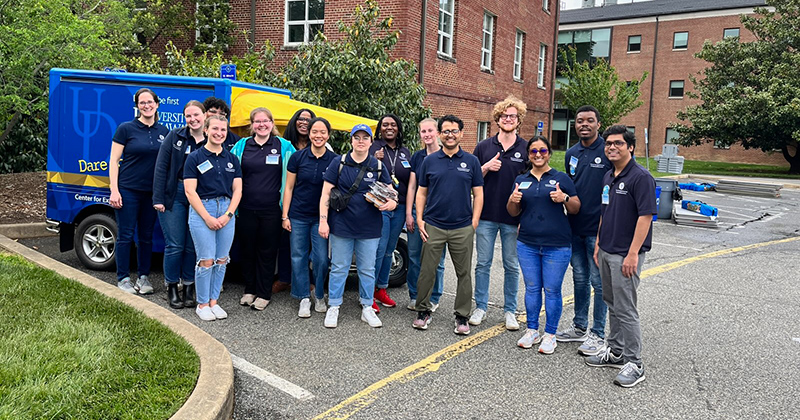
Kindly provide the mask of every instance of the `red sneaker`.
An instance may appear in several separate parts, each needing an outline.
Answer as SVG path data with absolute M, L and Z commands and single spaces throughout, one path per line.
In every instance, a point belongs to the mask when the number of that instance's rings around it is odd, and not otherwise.
M 388 295 L 387 289 L 383 288 L 384 289 L 376 289 L 374 295 L 374 299 L 379 302 L 383 305 L 390 308 L 396 306 L 396 302 L 390 298 L 389 293 Z
M 374 299 L 372 307 L 377 315 L 378 314 L 380 313 L 380 308 L 377 303 Z

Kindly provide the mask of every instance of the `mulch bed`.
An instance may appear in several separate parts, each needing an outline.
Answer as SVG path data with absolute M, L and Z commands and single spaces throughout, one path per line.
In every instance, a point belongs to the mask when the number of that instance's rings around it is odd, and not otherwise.
M 46 217 L 46 172 L 37 172 L 6 174 L 0 174 L 0 224 L 44 222 Z

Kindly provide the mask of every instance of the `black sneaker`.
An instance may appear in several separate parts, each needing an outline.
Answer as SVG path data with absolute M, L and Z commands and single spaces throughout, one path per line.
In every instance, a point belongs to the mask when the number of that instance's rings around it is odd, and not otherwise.
M 638 366 L 632 362 L 627 362 L 621 370 L 614 380 L 614 383 L 625 388 L 631 388 L 645 379 L 645 374 L 643 366 Z
M 460 335 L 468 335 L 470 332 L 470 328 L 468 322 L 468 318 L 466 317 L 460 316 L 456 316 L 454 333 Z
M 421 311 L 417 313 L 417 319 L 413 322 L 412 327 L 416 329 L 427 330 L 429 324 L 431 320 L 431 313 L 429 312 Z
M 621 356 L 617 356 L 612 353 L 610 348 L 606 347 L 604 350 L 595 355 L 585 357 L 585 364 L 592 367 L 605 367 L 622 368 L 624 364 Z

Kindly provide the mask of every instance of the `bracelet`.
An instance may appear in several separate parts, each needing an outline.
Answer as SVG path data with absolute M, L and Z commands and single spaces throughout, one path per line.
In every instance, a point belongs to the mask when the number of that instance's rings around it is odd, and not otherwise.
M 284 221 L 289 220 L 289 218 L 287 217 L 281 217 L 281 220 Z
M 325 215 L 321 215 L 320 218 L 321 220 L 326 219 L 329 217 Z

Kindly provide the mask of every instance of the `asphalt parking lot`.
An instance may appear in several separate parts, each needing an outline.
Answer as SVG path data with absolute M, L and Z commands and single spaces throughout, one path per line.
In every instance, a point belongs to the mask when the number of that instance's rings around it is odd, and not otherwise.
M 515 346 L 524 329 L 508 333 L 502 326 L 502 267 L 499 247 L 495 252 L 488 318 L 467 337 L 453 335 L 454 273 L 448 261 L 444 297 L 427 332 L 410 328 L 416 314 L 404 308 L 409 301 L 405 287 L 390 290 L 399 307 L 381 310 L 382 329 L 371 329 L 361 321 L 356 289 L 347 290 L 338 328 L 331 330 L 322 327 L 324 314 L 312 313 L 310 320 L 297 318 L 297 302 L 286 293 L 277 294 L 263 313 L 237 305 L 243 286 L 235 282 L 226 283 L 219 303 L 230 313 L 227 320 L 208 323 L 199 320 L 190 309 L 174 311 L 221 341 L 235 357 L 235 419 L 292 418 L 537 418 L 541 417 L 654 418 L 718 418 L 741 417 L 798 418 L 800 385 L 800 239 L 800 189 L 783 189 L 781 199 L 686 191 L 683 198 L 700 200 L 720 208 L 720 229 L 679 226 L 665 220 L 654 223 L 653 250 L 647 255 L 639 296 L 647 380 L 631 390 L 611 385 L 616 371 L 606 368 L 588 368 L 576 351 L 578 343 L 559 344 L 554 355 L 547 356 Z M 83 270 L 73 252 L 59 253 L 57 237 L 19 241 L 54 258 Z M 571 270 L 567 271 L 563 289 L 566 304 L 560 326 L 569 326 L 573 315 Z M 160 269 L 150 277 L 157 293 L 145 298 L 168 308 Z M 115 283 L 114 273 L 86 271 L 110 283 Z M 518 297 L 520 317 L 524 318 L 523 287 Z

